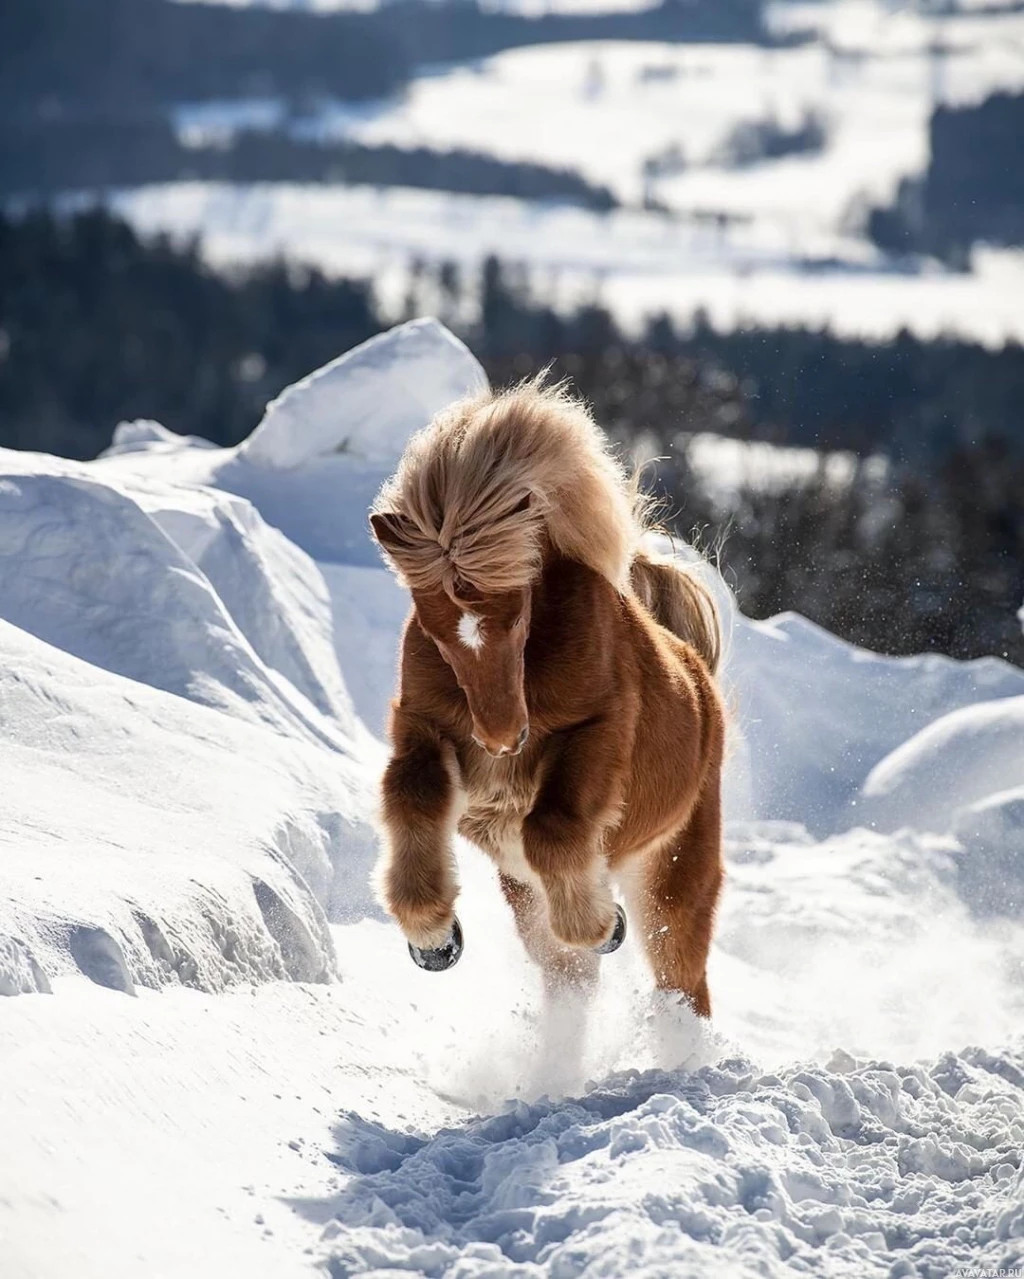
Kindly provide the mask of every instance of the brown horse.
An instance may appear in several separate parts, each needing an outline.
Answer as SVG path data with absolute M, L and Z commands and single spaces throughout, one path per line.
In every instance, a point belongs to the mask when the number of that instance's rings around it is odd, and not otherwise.
M 379 875 L 382 900 L 414 948 L 434 952 L 452 943 L 458 887 L 452 841 L 457 830 L 493 857 L 527 952 L 542 967 L 548 988 L 594 985 L 599 949 L 607 947 L 618 922 L 611 881 L 618 881 L 660 988 L 682 992 L 700 1015 L 711 1015 L 705 965 L 721 881 L 720 783 L 725 718 L 713 678 L 721 648 L 717 614 L 708 590 L 679 564 L 640 551 L 647 510 L 584 407 L 563 391 L 532 384 L 456 404 L 410 441 L 396 474 L 383 488 L 371 516 L 373 532 L 413 599 L 402 642 L 400 682 L 388 729 L 393 751 L 381 785 L 384 846 Z

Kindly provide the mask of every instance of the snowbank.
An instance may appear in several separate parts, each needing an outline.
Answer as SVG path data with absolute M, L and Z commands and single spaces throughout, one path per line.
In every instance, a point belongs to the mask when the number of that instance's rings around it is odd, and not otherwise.
M 0 748 L 6 796 L 0 821 L 0 986 L 9 990 L 45 989 L 57 978 L 75 971 L 118 991 L 176 983 L 214 991 L 234 982 L 286 978 L 305 981 L 331 980 L 335 966 L 332 938 L 314 888 L 326 901 L 333 876 L 331 856 L 344 857 L 343 825 L 337 814 L 356 815 L 351 776 L 331 780 L 307 747 L 235 718 L 89 665 L 4 622 L 0 624 L 0 692 L 6 725 Z M 319 801 L 319 822 L 308 806 L 314 795 Z
M 874 807 L 866 815 L 859 788 L 879 761 L 926 725 L 953 711 L 976 702 L 1024 695 L 1024 672 L 992 657 L 963 663 L 935 654 L 889 659 L 852 646 L 796 614 L 784 614 L 764 622 L 737 620 L 725 676 L 736 728 L 744 735 L 749 753 L 751 817 L 800 821 L 819 834 L 878 817 Z M 917 825 L 917 795 L 893 796 L 890 830 L 901 824 Z
M 52 977 L 74 970 L 122 990 L 177 981 L 205 989 L 272 977 L 327 981 L 334 972 L 333 945 L 324 912 L 355 919 L 371 908 L 366 879 L 373 843 L 370 827 L 374 746 L 349 702 L 331 640 L 333 622 L 327 590 L 314 564 L 237 497 L 152 484 L 135 494 L 95 478 L 95 468 L 7 452 L 0 459 L 0 576 L 5 804 L 0 820 L 4 908 L 0 909 L 0 989 L 45 989 Z
M 332 454 L 347 454 L 388 467 L 394 464 L 411 434 L 425 426 L 435 413 L 460 397 L 487 389 L 487 379 L 480 365 L 465 345 L 435 319 L 420 319 L 369 340 L 293 385 L 269 404 L 263 419 L 239 452 L 254 463 L 286 469 Z
M 903 824 L 925 830 L 949 831 L 957 812 L 997 792 L 1024 785 L 1024 695 L 966 706 L 931 723 L 878 762 L 866 778 L 858 802 L 859 817 L 881 830 L 891 830 Z

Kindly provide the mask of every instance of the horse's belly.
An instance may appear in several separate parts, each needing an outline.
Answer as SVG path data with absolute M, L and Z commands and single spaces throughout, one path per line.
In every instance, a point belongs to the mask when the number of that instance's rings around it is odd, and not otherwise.
M 515 810 L 486 807 L 474 807 L 472 803 L 458 824 L 460 833 L 487 853 L 497 865 L 501 872 L 522 883 L 537 883 L 537 877 L 526 862 L 522 834 L 524 814 Z

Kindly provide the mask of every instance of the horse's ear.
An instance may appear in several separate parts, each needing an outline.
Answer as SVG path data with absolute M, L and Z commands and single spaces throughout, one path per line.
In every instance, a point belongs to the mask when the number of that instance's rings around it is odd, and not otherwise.
M 391 512 L 374 512 L 370 517 L 373 534 L 378 542 L 385 550 L 394 551 L 408 545 L 409 535 L 414 525 L 407 517 Z

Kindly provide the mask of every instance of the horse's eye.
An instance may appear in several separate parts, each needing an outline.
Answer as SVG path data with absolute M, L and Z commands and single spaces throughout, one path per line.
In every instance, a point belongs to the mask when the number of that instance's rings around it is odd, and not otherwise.
M 513 624 L 513 629 L 520 630 L 525 626 L 525 616 L 520 615 Z

